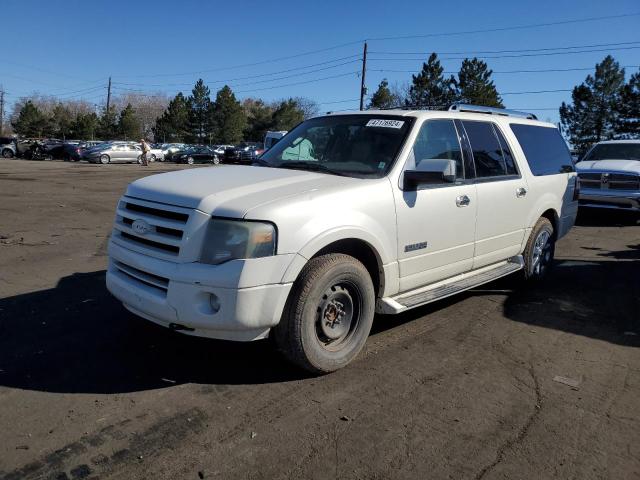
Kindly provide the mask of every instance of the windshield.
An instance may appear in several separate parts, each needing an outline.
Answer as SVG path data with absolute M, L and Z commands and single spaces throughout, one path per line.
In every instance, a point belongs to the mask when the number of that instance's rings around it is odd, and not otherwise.
M 613 159 L 624 160 L 640 160 L 640 143 L 615 143 L 610 144 L 601 144 L 597 145 L 585 156 L 584 161 L 593 161 Z
M 302 123 L 282 138 L 270 149 L 261 156 L 261 163 L 280 168 L 305 168 L 316 171 L 325 171 L 356 177 L 380 177 L 384 176 L 396 158 L 413 123 L 413 118 L 409 117 L 381 115 L 346 115 L 321 117 L 308 120 Z

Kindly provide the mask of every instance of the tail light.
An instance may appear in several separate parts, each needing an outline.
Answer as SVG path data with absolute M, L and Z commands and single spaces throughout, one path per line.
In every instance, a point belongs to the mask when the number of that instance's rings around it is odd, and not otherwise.
M 580 181 L 578 176 L 576 176 L 575 179 L 575 183 L 573 197 L 573 201 L 578 201 L 579 197 L 580 189 Z

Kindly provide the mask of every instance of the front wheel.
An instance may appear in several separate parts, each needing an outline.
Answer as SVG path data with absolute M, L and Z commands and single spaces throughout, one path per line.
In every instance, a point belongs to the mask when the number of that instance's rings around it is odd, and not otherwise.
M 375 304 L 375 293 L 371 277 L 363 264 L 353 257 L 342 254 L 329 254 L 312 259 L 304 268 L 292 289 L 280 323 L 274 329 L 274 338 L 278 347 L 289 360 L 301 367 L 316 374 L 335 371 L 349 364 L 363 348 L 372 326 Z
M 215 165 L 219 165 L 220 164 L 220 160 L 218 156 L 214 156 L 212 159 L 212 163 Z
M 525 263 L 524 270 L 524 276 L 526 280 L 540 281 L 545 277 L 552 266 L 555 252 L 555 238 L 553 225 L 547 218 L 541 217 L 534 227 L 528 240 L 523 254 Z
M 99 157 L 99 160 L 101 164 L 106 164 L 110 163 L 110 158 L 108 155 L 104 154 Z
M 188 157 L 186 161 L 188 163 L 186 164 L 193 165 L 194 163 L 194 158 L 192 157 Z
M 9 159 L 13 157 L 14 156 L 13 151 L 9 149 L 6 149 L 2 151 L 2 157 L 5 158 Z

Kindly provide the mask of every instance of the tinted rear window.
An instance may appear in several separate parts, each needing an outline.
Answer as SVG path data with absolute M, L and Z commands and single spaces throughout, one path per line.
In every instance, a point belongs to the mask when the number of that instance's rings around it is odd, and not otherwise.
M 531 170 L 534 175 L 539 176 L 570 172 L 574 171 L 572 159 L 568 148 L 564 140 L 556 128 L 543 127 L 531 125 L 519 124 L 509 124 L 512 130 L 521 146 Z

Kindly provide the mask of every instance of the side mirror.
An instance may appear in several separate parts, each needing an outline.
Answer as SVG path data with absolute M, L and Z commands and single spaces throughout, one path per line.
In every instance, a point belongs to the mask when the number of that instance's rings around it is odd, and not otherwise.
M 441 159 L 424 159 L 418 165 L 417 169 L 413 170 L 407 170 L 404 172 L 403 185 L 403 190 L 415 190 L 420 184 L 433 184 L 454 183 L 456 180 L 456 164 L 455 160 Z

